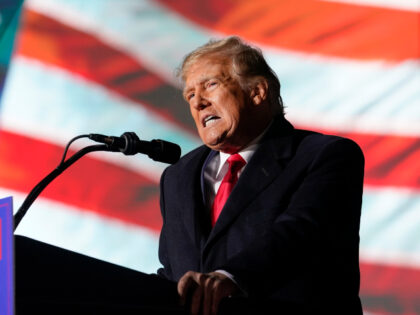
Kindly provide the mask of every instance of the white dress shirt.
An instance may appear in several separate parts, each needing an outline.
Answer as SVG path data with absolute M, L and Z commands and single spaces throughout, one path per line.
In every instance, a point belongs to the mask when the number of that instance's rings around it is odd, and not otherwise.
M 206 205 L 208 209 L 211 209 L 217 192 L 220 186 L 222 181 L 228 170 L 229 166 L 227 160 L 230 156 L 230 154 L 222 152 L 220 152 L 214 156 L 211 161 L 208 162 L 204 171 L 205 194 L 206 198 Z M 259 145 L 259 142 L 263 135 L 265 134 L 266 130 L 261 134 L 242 150 L 237 153 L 245 160 L 246 164 L 238 173 L 238 178 L 240 176 L 252 157 Z

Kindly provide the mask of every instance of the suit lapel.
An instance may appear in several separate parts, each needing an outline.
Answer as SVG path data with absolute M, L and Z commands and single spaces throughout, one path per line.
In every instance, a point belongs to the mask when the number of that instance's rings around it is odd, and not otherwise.
M 257 150 L 244 170 L 225 205 L 214 227 L 210 233 L 206 246 L 207 246 L 231 224 L 235 219 L 272 181 L 280 176 L 285 164 L 291 157 L 293 153 L 293 149 L 292 136 L 293 128 L 287 121 L 282 118 L 277 118 L 262 140 Z

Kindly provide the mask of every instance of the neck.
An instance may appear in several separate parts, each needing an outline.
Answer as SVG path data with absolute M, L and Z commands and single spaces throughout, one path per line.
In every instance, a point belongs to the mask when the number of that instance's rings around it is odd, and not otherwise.
M 259 143 L 262 138 L 265 134 L 271 125 L 272 123 L 272 119 L 262 126 L 264 127 L 258 129 L 258 132 L 256 132 L 252 135 L 250 135 L 249 140 L 244 145 L 240 146 L 233 146 L 220 150 L 221 152 L 226 153 L 231 155 L 242 151 L 249 147 L 250 146 Z

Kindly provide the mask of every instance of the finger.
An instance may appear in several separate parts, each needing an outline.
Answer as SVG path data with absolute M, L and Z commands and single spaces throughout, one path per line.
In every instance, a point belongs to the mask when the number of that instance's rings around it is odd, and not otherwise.
M 229 279 L 225 279 L 218 281 L 214 287 L 211 308 L 211 314 L 217 314 L 219 306 L 220 303 L 223 298 L 230 296 L 235 293 L 236 289 L 236 285 Z
M 182 276 L 178 282 L 177 287 L 178 294 L 180 295 L 180 301 L 181 305 L 185 305 L 187 297 L 188 297 L 189 293 L 194 286 L 195 282 L 193 276 L 194 278 L 193 272 L 188 272 Z
M 213 294 L 212 304 L 210 305 L 211 313 L 213 315 L 213 314 L 217 314 L 220 301 L 223 297 L 221 293 L 222 290 L 221 289 L 220 283 L 217 284 L 214 289 Z
M 213 291 L 214 285 L 217 280 L 216 278 L 212 276 L 208 276 L 205 281 L 204 285 L 203 310 L 203 315 L 207 315 L 211 314 L 212 304 L 213 295 Z
M 190 290 L 191 296 L 191 314 L 194 315 L 198 315 L 202 306 L 201 303 L 202 303 L 203 295 L 203 286 L 198 284 L 194 282 L 195 286 L 193 290 Z

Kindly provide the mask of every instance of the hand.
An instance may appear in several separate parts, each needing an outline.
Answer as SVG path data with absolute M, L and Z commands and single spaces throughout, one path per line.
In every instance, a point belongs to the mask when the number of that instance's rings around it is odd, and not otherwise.
M 230 278 L 223 274 L 218 272 L 213 272 L 205 274 L 203 273 L 189 271 L 183 275 L 178 282 L 177 289 L 181 299 L 181 302 L 184 306 L 188 298 L 191 302 L 191 315 L 196 315 L 200 314 L 207 315 L 213 315 L 217 314 L 218 307 L 221 299 L 238 293 L 240 289 Z

